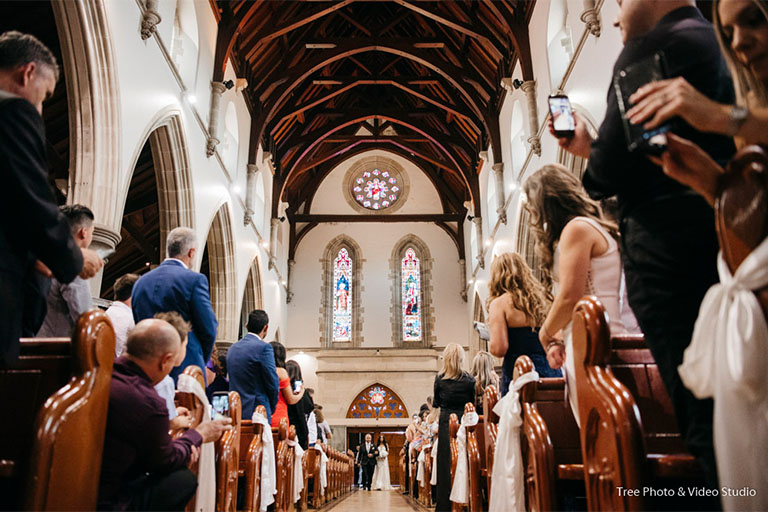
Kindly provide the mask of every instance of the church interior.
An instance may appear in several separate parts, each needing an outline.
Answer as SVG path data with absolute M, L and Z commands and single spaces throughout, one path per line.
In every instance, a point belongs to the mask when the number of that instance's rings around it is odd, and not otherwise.
M 311 389 L 329 428 L 324 449 L 295 451 L 294 426 L 273 428 L 239 416 L 241 397 L 228 399 L 234 427 L 215 442 L 215 510 L 273 510 L 442 510 L 436 491 L 437 466 L 451 468 L 451 479 L 465 479 L 451 510 L 563 510 L 740 509 L 713 496 L 664 494 L 669 489 L 712 487 L 676 420 L 676 408 L 641 330 L 616 335 L 600 301 L 581 300 L 571 313 L 578 383 L 580 422 L 568 408 L 566 377 L 520 378 L 535 371 L 530 358 L 511 360 L 508 395 L 498 393 L 504 359 L 491 347 L 493 262 L 515 252 L 550 294 L 553 280 L 536 242 L 542 230 L 526 204 L 534 189 L 528 180 L 547 164 L 556 164 L 581 183 L 591 160 L 567 151 L 550 132 L 551 97 L 566 96 L 583 130 L 595 139 L 611 106 L 606 99 L 624 43 L 618 26 L 622 0 L 314 0 L 0 0 L 0 34 L 12 30 L 34 35 L 53 52 L 62 74 L 42 113 L 49 178 L 58 205 L 84 204 L 94 213 L 92 249 L 109 254 L 101 271 L 87 282 L 95 307 L 104 311 L 112 305 L 116 281 L 126 274 L 147 275 L 163 263 L 169 234 L 177 227 L 191 228 L 199 244 L 189 268 L 205 276 L 216 321 L 215 356 L 224 365 L 230 348 L 251 332 L 250 312 L 263 309 L 270 319 L 264 341 L 283 344 L 286 359 L 300 365 L 300 386 Z M 23 337 L 20 369 L 0 370 L 0 403 L 14 403 L 21 413 L 0 438 L 0 489 L 14 489 L 15 501 L 3 506 L 36 510 L 95 509 L 112 359 L 98 344 L 113 337 L 109 322 L 94 313 L 81 317 L 74 335 L 43 343 Z M 452 344 L 460 345 L 464 372 L 470 372 L 477 355 L 489 352 L 496 385 L 478 391 L 477 400 L 457 415 L 448 416 L 451 460 L 436 462 L 428 447 L 414 451 L 413 425 L 425 420 Z M 357 455 L 368 434 L 386 440 L 389 493 L 362 491 Z M 755 207 L 728 236 L 765 231 L 765 172 L 752 160 Z M 101 404 L 82 405 L 79 416 L 56 413 L 76 409 L 63 390 L 93 393 L 101 386 Z M 175 401 L 202 416 L 199 400 L 178 388 Z M 713 1 L 690 2 L 711 25 Z M 66 469 L 83 453 L 93 454 L 89 467 Z M 767 504 L 765 474 L 753 502 Z M 749 186 L 740 190 L 736 206 L 752 198 Z M 192 499 L 186 510 L 202 510 L 199 483 L 197 506 Z M 728 227 L 724 206 L 715 215 Z M 724 427 L 715 422 L 715 447 Z M 54 418 L 42 427 L 43 409 Z M 500 408 L 512 394 L 519 402 Z

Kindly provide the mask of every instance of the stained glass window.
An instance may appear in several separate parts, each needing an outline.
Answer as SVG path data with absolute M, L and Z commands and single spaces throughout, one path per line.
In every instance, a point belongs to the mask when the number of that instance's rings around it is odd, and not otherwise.
M 359 393 L 348 409 L 347 418 L 407 418 L 407 411 L 401 399 L 389 387 L 379 384 L 375 384 Z
M 333 317 L 333 342 L 349 342 L 352 338 L 352 261 L 347 250 L 348 249 L 342 248 L 335 259 L 333 269 L 334 274 Z
M 420 261 L 417 257 L 413 248 L 409 247 L 406 251 L 401 263 L 401 289 L 403 341 L 422 341 L 421 307 L 421 288 Z
M 376 210 L 380 210 L 388 208 L 394 204 L 398 199 L 400 191 L 400 184 L 397 177 L 391 171 L 375 168 L 371 170 L 365 170 L 355 177 L 352 184 L 352 194 L 358 204 L 367 209 Z

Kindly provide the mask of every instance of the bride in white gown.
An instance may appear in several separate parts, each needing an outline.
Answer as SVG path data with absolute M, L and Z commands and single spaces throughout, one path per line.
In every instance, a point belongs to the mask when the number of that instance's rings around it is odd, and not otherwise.
M 382 436 L 380 437 L 377 444 L 378 454 L 372 480 L 371 490 L 383 490 L 388 491 L 392 489 L 390 482 L 390 474 L 388 460 L 388 445 Z

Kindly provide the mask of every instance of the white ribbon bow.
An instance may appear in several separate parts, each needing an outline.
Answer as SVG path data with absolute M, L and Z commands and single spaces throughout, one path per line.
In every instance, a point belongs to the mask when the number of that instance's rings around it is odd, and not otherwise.
M 457 433 L 457 450 L 458 456 L 453 485 L 450 496 L 450 500 L 456 503 L 465 504 L 468 502 L 468 494 L 469 480 L 467 450 L 467 427 L 478 425 L 479 418 L 477 412 L 473 411 L 463 415 L 460 427 Z
M 316 450 L 320 451 L 320 491 L 321 495 L 324 495 L 324 492 L 327 485 L 327 467 L 328 457 L 325 453 L 322 448 L 320 444 L 316 444 L 312 447 Z
M 270 424 L 264 415 L 254 412 L 252 419 L 253 424 L 263 424 L 262 441 L 263 444 L 262 453 L 260 491 L 260 511 L 265 512 L 270 505 L 275 501 L 274 496 L 277 492 L 276 483 L 276 469 L 274 444 Z
M 433 442 L 430 454 L 433 460 L 432 465 L 430 479 L 430 485 L 434 486 L 437 485 L 437 475 L 438 453 L 438 443 L 439 439 L 435 438 L 434 442 Z
M 304 453 L 303 449 L 295 440 L 287 439 L 286 443 L 293 448 L 294 452 L 293 488 L 294 492 L 293 501 L 294 503 L 300 499 L 304 484 L 303 480 L 302 457 Z
M 692 341 L 684 353 L 683 363 L 678 368 L 681 379 L 697 398 L 711 397 L 714 393 L 714 376 L 719 362 L 724 358 L 729 379 L 748 399 L 755 400 L 765 392 L 765 382 L 768 375 L 768 329 L 761 306 L 753 291 L 768 285 L 768 239 L 766 239 L 742 262 L 735 274 L 731 274 L 721 252 L 717 263 L 720 282 L 711 287 L 703 300 L 695 326 Z

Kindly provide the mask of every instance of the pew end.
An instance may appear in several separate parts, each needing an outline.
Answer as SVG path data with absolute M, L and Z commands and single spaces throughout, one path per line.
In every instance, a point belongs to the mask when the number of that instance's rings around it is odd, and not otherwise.
M 234 391 L 229 391 L 229 414 L 232 421 L 232 429 L 224 432 L 215 444 L 216 454 L 216 511 L 236 512 L 237 506 L 237 493 L 239 454 L 240 447 L 241 403 L 239 394 Z

